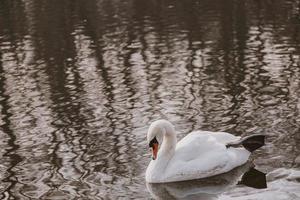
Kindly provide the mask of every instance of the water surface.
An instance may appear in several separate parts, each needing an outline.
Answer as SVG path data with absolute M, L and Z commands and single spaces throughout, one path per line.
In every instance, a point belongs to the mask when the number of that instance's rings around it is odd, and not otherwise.
M 156 119 L 165 118 L 175 124 L 179 138 L 196 129 L 219 131 L 227 131 L 240 136 L 262 133 L 267 135 L 267 146 L 253 154 L 257 168 L 267 174 L 268 188 L 260 190 L 240 185 L 224 191 L 217 199 L 300 199 L 300 143 L 299 126 L 300 92 L 300 5 L 297 0 L 185 0 L 72 0 L 0 0 L 0 182 L 0 194 L 2 199 L 151 199 L 143 177 L 151 157 L 145 140 L 148 124 Z

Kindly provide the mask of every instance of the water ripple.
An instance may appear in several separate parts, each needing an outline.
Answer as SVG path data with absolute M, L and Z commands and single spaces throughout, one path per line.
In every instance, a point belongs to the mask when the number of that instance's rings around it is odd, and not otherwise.
M 0 4 L 0 114 L 0 159 L 0 194 L 3 199 L 124 199 L 130 197 L 136 199 L 149 199 L 144 180 L 144 172 L 150 158 L 145 138 L 149 122 L 159 118 L 167 118 L 175 124 L 180 138 L 195 129 L 203 129 L 232 132 L 237 135 L 248 135 L 256 133 L 268 134 L 267 147 L 254 155 L 256 164 L 265 172 L 270 172 L 270 189 L 256 195 L 256 190 L 239 186 L 227 192 L 220 199 L 232 198 L 239 199 L 260 199 L 269 198 L 270 194 L 278 194 L 278 199 L 300 196 L 294 188 L 298 186 L 299 148 L 299 82 L 300 78 L 299 63 L 299 3 L 294 0 L 272 2 L 247 0 L 242 2 L 213 0 L 209 1 L 127 1 L 90 0 L 60 1 L 16 1 L 2 0 Z M 289 188 L 279 193 L 275 191 L 283 184 L 288 184 Z

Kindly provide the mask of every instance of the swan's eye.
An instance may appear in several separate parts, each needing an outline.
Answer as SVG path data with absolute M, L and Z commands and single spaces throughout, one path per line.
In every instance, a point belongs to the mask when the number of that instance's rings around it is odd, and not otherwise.
M 158 144 L 158 142 L 155 136 L 150 142 L 149 145 L 149 147 L 153 147 L 155 145 L 153 144 Z

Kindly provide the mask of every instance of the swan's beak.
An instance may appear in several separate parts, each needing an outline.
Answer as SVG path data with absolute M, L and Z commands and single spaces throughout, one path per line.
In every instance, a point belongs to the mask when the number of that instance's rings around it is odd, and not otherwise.
M 154 143 L 152 147 L 152 158 L 154 161 L 157 157 L 158 147 L 158 143 Z

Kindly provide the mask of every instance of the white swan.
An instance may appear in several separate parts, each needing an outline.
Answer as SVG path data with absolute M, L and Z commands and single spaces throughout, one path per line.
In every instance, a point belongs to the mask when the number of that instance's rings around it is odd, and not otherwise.
M 254 135 L 241 140 L 240 138 L 228 133 L 221 132 L 196 131 L 189 134 L 177 143 L 175 130 L 172 124 L 166 120 L 159 120 L 152 123 L 149 128 L 147 136 L 147 140 L 152 150 L 152 159 L 146 170 L 146 182 L 151 183 L 174 182 L 179 181 L 190 180 L 208 177 L 227 172 L 247 162 L 251 152 L 264 145 L 264 135 Z M 233 148 L 239 145 L 241 144 L 246 148 Z

